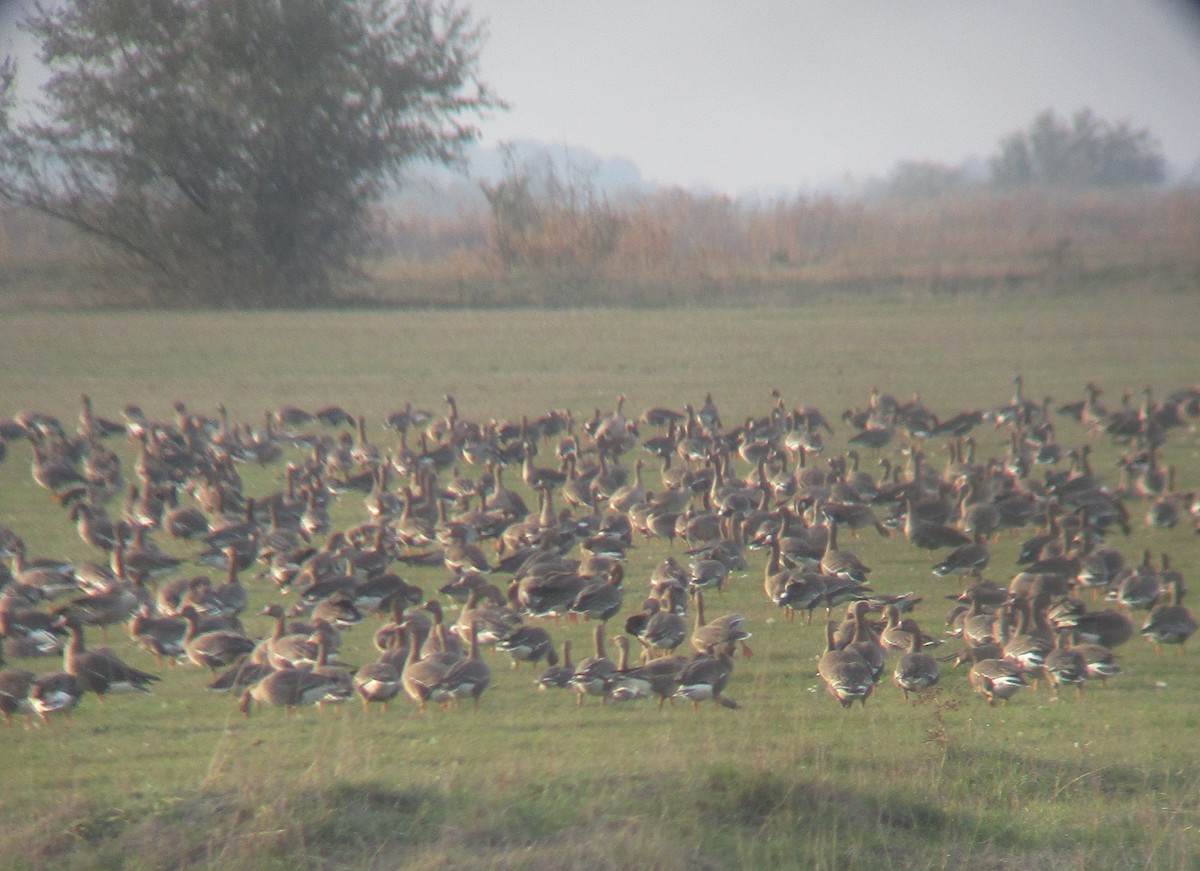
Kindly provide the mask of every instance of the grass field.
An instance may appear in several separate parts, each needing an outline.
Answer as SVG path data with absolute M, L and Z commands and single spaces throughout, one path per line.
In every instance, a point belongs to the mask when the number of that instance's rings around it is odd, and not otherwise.
M 971 692 L 964 670 L 946 673 L 936 695 L 906 704 L 887 677 L 864 707 L 842 711 L 814 674 L 825 641 L 819 625 L 790 624 L 762 594 L 763 552 L 750 552 L 748 569 L 708 606 L 712 615 L 737 610 L 749 619 L 755 656 L 738 660 L 728 689 L 743 709 L 683 705 L 659 712 L 648 702 L 576 708 L 572 694 L 536 692 L 531 671 L 489 656 L 495 678 L 479 709 L 419 712 L 399 699 L 389 712 L 264 710 L 245 720 L 231 698 L 204 691 L 207 674 L 192 668 L 160 668 L 117 630 L 87 638 L 164 677 L 152 696 L 83 699 L 70 728 L 0 729 L 0 867 L 127 868 L 631 868 L 1194 868 L 1200 866 L 1200 774 L 1194 764 L 1200 653 L 1156 657 L 1152 646 L 1137 636 L 1117 651 L 1124 675 L 1056 702 L 1044 686 L 992 709 Z M 234 420 L 260 425 L 265 411 L 288 403 L 311 409 L 334 402 L 366 417 L 371 440 L 388 449 L 397 444 L 381 419 L 407 402 L 443 414 L 442 394 L 452 393 L 466 418 L 515 420 L 565 407 L 582 420 L 628 396 L 627 410 L 701 403 L 710 390 L 728 427 L 769 410 L 775 388 L 789 407 L 816 405 L 835 421 L 826 456 L 847 447 L 841 410 L 865 404 L 872 386 L 906 400 L 915 393 L 939 415 L 1008 404 L 1018 372 L 1031 399 L 1078 400 L 1088 380 L 1101 386 L 1109 406 L 1149 385 L 1160 398 L 1200 379 L 1200 308 L 1193 294 L 962 298 L 906 303 L 896 300 L 749 309 L 181 314 L 7 312 L 0 322 L 0 418 L 28 409 L 52 413 L 73 428 L 81 391 L 92 395 L 97 413 L 113 418 L 130 401 L 165 420 L 175 399 L 210 416 L 222 402 Z M 31 556 L 97 559 L 29 471 L 30 445 L 16 441 L 0 465 L 0 524 L 20 532 Z M 872 534 L 841 541 L 871 565 L 877 593 L 919 592 L 917 616 L 928 630 L 942 632 L 945 600 L 961 583 L 932 577 L 930 553 Z M 1113 541 L 1130 560 L 1166 551 L 1193 586 L 1200 567 L 1200 540 L 1189 521 L 1167 531 L 1145 527 L 1146 501 L 1131 498 L 1132 534 Z M 639 540 L 627 566 L 625 607 L 609 626 L 614 633 L 640 604 L 650 572 L 668 553 L 666 545 Z M 1178 428 L 1162 450 L 1180 492 L 1200 489 L 1200 441 L 1194 429 Z M 1058 439 L 1066 447 L 1092 444 L 1095 470 L 1114 486 L 1121 447 L 1059 416 Z M 1007 584 L 1024 531 L 1007 531 L 993 547 L 987 576 Z M 279 488 L 283 463 L 241 468 L 248 494 Z M 348 632 L 344 660 L 373 659 L 370 622 Z M 975 431 L 981 458 L 1004 455 L 1009 433 L 986 426 Z M 361 494 L 349 493 L 334 508 L 335 527 L 363 521 Z M 440 566 L 400 572 L 432 596 L 448 575 Z M 587 655 L 590 625 L 549 625 Z M 278 593 L 246 572 L 255 612 Z M 197 549 L 161 536 L 163 547 L 189 558 Z M 946 459 L 939 440 L 925 448 L 934 464 Z M 266 632 L 267 618 L 247 616 L 252 632 Z M 53 660 L 8 663 L 51 671 Z M 128 464 L 135 452 L 113 443 Z

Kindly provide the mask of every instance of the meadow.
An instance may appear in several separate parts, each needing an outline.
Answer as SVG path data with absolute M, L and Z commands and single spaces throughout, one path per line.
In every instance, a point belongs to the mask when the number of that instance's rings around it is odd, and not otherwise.
M 1116 651 L 1123 675 L 1056 700 L 1044 685 L 991 708 L 969 688 L 965 668 L 947 669 L 936 692 L 906 703 L 887 676 L 864 706 L 843 711 L 815 676 L 824 641 L 821 620 L 791 622 L 763 596 L 764 551 L 750 551 L 747 565 L 709 605 L 711 615 L 738 610 L 749 620 L 754 657 L 737 660 L 728 690 L 742 708 L 609 704 L 533 687 L 536 672 L 488 655 L 494 678 L 478 709 L 419 711 L 399 698 L 389 711 L 264 709 L 245 719 L 232 698 L 205 690 L 207 671 L 162 667 L 132 646 L 121 627 L 87 637 L 163 678 L 151 695 L 82 700 L 70 726 L 0 729 L 0 868 L 733 868 L 1200 868 L 1200 773 L 1194 765 L 1200 652 L 1161 656 L 1139 636 Z M 1200 309 L 1194 293 L 1144 290 L 1121 293 L 867 297 L 786 307 L 631 309 L 190 313 L 6 311 L 0 323 L 0 418 L 35 409 L 74 425 L 83 392 L 107 418 L 134 402 L 152 418 L 169 419 L 174 400 L 209 416 L 223 403 L 232 419 L 259 427 L 270 409 L 336 404 L 365 417 L 371 440 L 388 450 L 398 445 L 381 421 L 408 402 L 444 415 L 449 393 L 466 419 L 512 421 L 569 408 L 580 421 L 612 411 L 621 393 L 631 417 L 652 406 L 700 405 L 711 392 L 728 427 L 770 411 L 775 389 L 788 407 L 817 406 L 834 422 L 824 457 L 843 452 L 853 430 L 838 417 L 877 388 L 905 401 L 915 395 L 940 416 L 1009 404 L 1018 373 L 1031 400 L 1077 401 L 1090 380 L 1110 407 L 1150 386 L 1156 399 L 1195 384 L 1200 373 Z M 0 465 L 0 525 L 19 531 L 31 556 L 97 559 L 29 471 L 30 445 L 13 441 Z M 933 577 L 931 553 L 870 532 L 840 542 L 870 564 L 875 592 L 920 594 L 916 615 L 928 632 L 943 633 L 947 600 L 963 582 Z M 1130 561 L 1165 552 L 1193 586 L 1200 570 L 1200 539 L 1189 519 L 1166 531 L 1145 526 L 1146 500 L 1129 497 L 1132 534 L 1111 539 Z M 610 632 L 639 607 L 652 569 L 670 553 L 683 560 L 686 545 L 638 539 L 627 564 L 625 603 Z M 1161 461 L 1174 467 L 1177 492 L 1200 490 L 1200 446 L 1193 421 L 1170 432 Z M 1063 447 L 1092 446 L 1094 469 L 1113 487 L 1123 447 L 1063 416 L 1052 416 Z M 1029 528 L 1001 533 L 985 575 L 1007 585 Z M 280 488 L 283 460 L 240 468 L 248 494 Z M 374 658 L 373 618 L 348 632 L 342 659 L 360 664 Z M 280 593 L 249 571 L 248 627 L 261 635 L 269 625 L 256 611 Z M 981 458 L 1003 456 L 1010 432 L 987 423 L 974 432 Z M 433 596 L 449 575 L 443 567 L 401 567 L 400 574 Z M 334 528 L 363 522 L 362 493 L 348 492 L 333 507 Z M 547 623 L 552 636 L 588 651 L 591 625 Z M 865 469 L 884 456 L 901 461 L 899 439 L 881 451 L 864 451 Z M 197 547 L 160 536 L 164 549 L 191 559 Z M 932 465 L 947 459 L 939 437 L 925 446 Z M 119 438 L 111 446 L 131 465 L 135 450 Z M 40 671 L 58 667 L 51 660 L 9 662 Z M 537 504 L 514 471 L 504 480 Z M 657 485 L 656 460 L 647 465 L 648 487 Z

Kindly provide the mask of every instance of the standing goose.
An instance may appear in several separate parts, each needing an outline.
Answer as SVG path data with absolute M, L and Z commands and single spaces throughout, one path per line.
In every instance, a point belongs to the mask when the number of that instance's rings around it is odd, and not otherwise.
M 521 662 L 535 663 L 547 658 L 551 666 L 557 662 L 557 656 L 554 651 L 552 639 L 547 631 L 541 627 L 521 625 L 513 629 L 495 644 L 495 649 L 508 654 L 512 659 L 512 668 L 518 668 Z
M 396 663 L 388 659 L 388 650 L 375 662 L 364 664 L 355 673 L 353 679 L 354 688 L 362 700 L 365 712 L 372 703 L 380 704 L 385 712 L 391 700 L 403 691 L 402 671 L 404 662 Z M 398 650 L 403 648 L 407 658 L 407 640 L 404 629 L 400 629 L 392 638 L 393 649 Z
M 839 576 L 863 584 L 867 583 L 867 577 L 871 571 L 856 555 L 848 551 L 838 550 L 837 533 L 838 525 L 835 521 L 826 520 L 825 525 L 829 531 L 825 551 L 821 559 L 820 566 L 823 573 Z
M 490 667 L 480 657 L 478 625 L 473 623 L 471 627 L 469 653 L 466 659 L 461 660 L 450 667 L 432 690 L 430 699 L 444 704 L 457 703 L 464 698 L 471 698 L 474 709 L 478 710 L 480 697 L 490 684 L 492 677 Z
M 402 681 L 404 690 L 411 700 L 418 704 L 420 710 L 424 712 L 435 688 L 452 665 L 435 653 L 422 657 L 421 653 L 423 637 L 421 627 L 417 627 L 416 637 L 410 638 L 409 654 L 402 675 Z M 435 624 L 433 634 L 440 628 L 440 624 Z
M 910 633 L 910 645 L 907 652 L 900 657 L 893 674 L 894 683 L 901 689 L 906 701 L 910 692 L 921 693 L 937 684 L 940 679 L 940 665 L 934 656 L 922 651 L 923 642 L 919 627 L 913 621 Z
M 830 620 L 826 626 L 826 649 L 818 664 L 818 674 L 830 692 L 844 708 L 848 708 L 857 700 L 864 706 L 867 698 L 872 694 L 875 684 L 870 668 L 856 652 L 840 649 L 836 646 L 835 637 L 838 622 Z
M 158 676 L 139 670 L 125 663 L 109 648 L 86 649 L 82 625 L 78 618 L 68 611 L 60 617 L 58 624 L 68 632 L 70 637 L 64 649 L 64 670 L 75 677 L 80 693 L 89 691 L 94 692 L 102 701 L 108 693 L 138 692 L 150 693 L 149 685 L 160 680 Z

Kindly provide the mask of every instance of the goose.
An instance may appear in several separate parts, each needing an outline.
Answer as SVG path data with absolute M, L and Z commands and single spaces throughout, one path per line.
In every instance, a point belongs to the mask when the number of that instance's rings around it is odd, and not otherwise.
M 939 577 L 944 577 L 948 575 L 965 575 L 977 578 L 981 576 L 982 571 L 988 564 L 990 560 L 990 552 L 984 537 L 977 533 L 973 542 L 956 547 L 946 558 L 932 568 L 933 574 Z
M 512 660 L 512 668 L 517 669 L 522 662 L 536 663 L 546 658 L 551 666 L 556 664 L 557 658 L 551 637 L 543 627 L 523 625 L 514 628 L 495 644 L 495 650 L 509 654 Z
M 987 700 L 989 705 L 994 705 L 997 699 L 1006 701 L 1028 684 L 1019 665 L 1007 659 L 992 658 L 979 660 L 973 664 L 968 675 L 972 687 Z
M 571 659 L 572 642 L 567 639 L 562 642 L 562 657 L 556 661 L 548 656 L 548 666 L 539 677 L 537 681 L 538 690 L 544 691 L 550 689 L 564 689 L 568 687 L 575 672 L 575 665 Z
M 688 627 L 684 616 L 681 612 L 683 592 L 674 586 L 668 587 L 657 611 L 650 615 L 636 635 L 637 639 L 651 655 L 672 653 L 688 635 Z
M 200 630 L 198 612 L 190 605 L 184 607 L 181 613 L 187 624 L 187 631 L 182 644 L 184 653 L 189 661 L 198 666 L 209 668 L 215 680 L 219 669 L 229 666 L 255 649 L 256 643 L 244 635 L 228 631 L 217 630 L 204 632 Z
M 844 708 L 849 708 L 857 699 L 863 707 L 867 698 L 872 694 L 875 684 L 870 668 L 856 652 L 837 648 L 835 643 L 836 621 L 831 620 L 826 623 L 826 649 L 818 663 L 818 674 L 828 690 Z
M 745 641 L 752 636 L 745 628 L 745 618 L 739 613 L 727 614 L 705 623 L 703 592 L 696 590 L 695 595 L 696 604 L 694 629 L 691 638 L 691 643 L 696 652 L 705 653 L 712 649 L 728 652 L 731 656 L 739 643 L 744 655 L 749 658 L 754 654 Z
M 146 606 L 139 609 L 131 618 L 128 625 L 128 631 L 132 641 L 144 650 L 155 656 L 161 666 L 165 660 L 172 663 L 186 659 L 184 643 L 189 627 L 188 620 L 170 616 L 154 616 L 150 607 Z
M 430 696 L 430 700 L 448 705 L 452 703 L 456 705 L 464 698 L 471 698 L 474 710 L 478 710 L 481 696 L 491 683 L 492 676 L 490 667 L 480 657 L 480 651 L 477 624 L 472 624 L 470 635 L 470 643 L 468 656 L 451 666 L 432 689 Z
M 31 684 L 28 693 L 28 703 L 32 712 L 37 714 L 44 725 L 49 725 L 53 716 L 60 715 L 70 724 L 72 713 L 79 702 L 83 692 L 82 684 L 71 672 L 59 671 L 37 676 Z
M 1058 637 L 1056 645 L 1046 656 L 1043 665 L 1043 672 L 1056 698 L 1059 698 L 1059 687 L 1064 686 L 1074 686 L 1080 695 L 1089 673 L 1087 658 L 1070 644 L 1070 634 L 1064 631 Z
M 422 640 L 426 640 L 437 632 L 432 632 L 423 639 L 424 627 L 416 626 L 416 637 L 410 638 L 408 657 L 402 675 L 402 683 L 405 692 L 414 703 L 418 704 L 420 711 L 424 713 L 435 688 L 452 665 L 434 652 L 427 656 L 421 656 Z
M 87 649 L 81 621 L 69 610 L 59 618 L 58 625 L 66 629 L 70 636 L 63 653 L 64 671 L 75 676 L 80 693 L 91 691 L 102 701 L 108 693 L 136 692 L 150 693 L 150 685 L 160 680 L 159 676 L 142 671 L 126 664 L 109 648 Z
M 1087 679 L 1098 679 L 1104 688 L 1108 678 L 1122 673 L 1122 669 L 1116 664 L 1115 655 L 1111 649 L 1100 644 L 1086 643 L 1081 644 L 1072 642 L 1071 648 L 1081 656 L 1086 664 L 1087 674 Z
M 605 643 L 605 622 L 599 622 L 594 631 L 594 655 L 583 660 L 579 663 L 569 682 L 577 694 L 577 706 L 583 705 L 585 695 L 599 696 L 603 705 L 607 697 L 606 690 L 606 682 L 615 670 L 616 666 L 607 655 Z
M 923 643 L 919 627 L 914 621 L 909 632 L 910 641 L 908 649 L 899 659 L 893 673 L 893 680 L 901 690 L 906 701 L 910 692 L 921 693 L 937 684 L 940 679 L 940 665 L 934 656 L 922 651 Z
M 16 669 L 6 669 L 0 672 L 0 712 L 4 717 L 7 725 L 12 726 L 12 718 L 14 714 L 31 712 L 29 697 L 30 690 L 33 685 L 36 676 L 33 672 Z
M 840 576 L 864 585 L 867 581 L 867 577 L 871 571 L 856 555 L 848 551 L 838 550 L 837 533 L 838 526 L 836 522 L 826 520 L 825 525 L 828 531 L 828 536 L 825 551 L 821 559 L 820 565 L 821 571 L 826 574 Z
M 1167 602 L 1153 607 L 1140 631 L 1142 635 L 1155 644 L 1156 652 L 1161 654 L 1161 649 L 1164 644 L 1178 645 L 1178 655 L 1183 656 L 1185 642 L 1197 631 L 1197 621 L 1188 608 L 1182 604 L 1183 591 L 1179 582 L 1172 582 L 1167 585 Z
M 734 710 L 742 707 L 736 700 L 723 694 L 733 670 L 733 661 L 729 653 L 723 650 L 710 649 L 685 664 L 677 676 L 679 686 L 673 697 L 686 699 L 691 702 L 694 710 L 698 708 L 701 701 L 711 700 L 719 706 Z
M 972 544 L 972 538 L 961 530 L 948 526 L 919 518 L 917 508 L 912 499 L 906 495 L 902 501 L 905 510 L 904 533 L 906 540 L 918 547 L 929 550 L 936 550 L 947 547 L 956 548 Z
M 672 699 L 680 687 L 680 675 L 689 660 L 682 656 L 671 655 L 652 659 L 637 667 L 629 667 L 629 640 L 622 635 L 613 640 L 620 652 L 618 667 L 608 681 L 607 690 L 609 697 L 616 701 L 626 701 L 657 696 L 659 711 L 667 699 Z
M 344 689 L 340 680 L 327 674 L 296 668 L 284 668 L 272 672 L 245 690 L 239 704 L 239 709 L 248 719 L 253 703 L 266 704 L 285 708 L 288 715 L 293 714 L 298 707 L 316 704 L 332 695 L 336 698 L 344 698 Z
M 567 612 L 576 617 L 581 616 L 606 622 L 619 611 L 623 602 L 623 587 L 624 569 L 620 563 L 614 563 L 609 569 L 605 581 L 589 584 L 579 591 Z
M 850 643 L 844 648 L 857 654 L 870 669 L 873 681 L 877 682 L 882 674 L 886 659 L 886 650 L 880 642 L 867 617 L 870 606 L 868 602 L 859 600 L 851 605 L 854 627 Z

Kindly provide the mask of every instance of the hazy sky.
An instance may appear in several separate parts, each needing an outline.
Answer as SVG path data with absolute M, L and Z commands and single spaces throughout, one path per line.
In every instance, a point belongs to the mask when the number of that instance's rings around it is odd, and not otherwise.
M 1053 108 L 1065 117 L 1087 105 L 1103 118 L 1151 129 L 1176 172 L 1200 163 L 1200 17 L 1193 6 L 1162 0 L 1010 0 L 1002 2 L 803 2 L 780 0 L 465 0 L 478 18 L 487 18 L 490 36 L 481 60 L 482 76 L 513 108 L 483 123 L 485 144 L 525 138 L 588 148 L 603 158 L 624 157 L 636 162 L 648 180 L 738 194 L 884 174 L 900 159 L 930 159 L 950 164 L 990 155 L 1003 135 L 1026 126 L 1042 109 Z
M 1176 173 L 1200 167 L 1200 5 L 1179 0 L 876 0 L 457 0 L 487 22 L 490 34 L 481 59 L 481 75 L 513 108 L 481 122 L 484 144 L 522 139 L 587 148 L 602 158 L 621 157 L 634 161 L 648 181 L 741 194 L 827 184 L 885 174 L 899 159 L 927 159 L 953 164 L 993 153 L 1001 136 L 1026 126 L 1041 109 L 1052 108 L 1065 116 L 1087 105 L 1104 118 L 1151 129 Z M 0 51 L 27 55 L 29 48 L 14 37 L 15 1 L 0 0 Z

